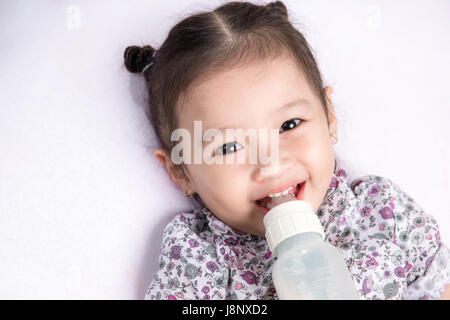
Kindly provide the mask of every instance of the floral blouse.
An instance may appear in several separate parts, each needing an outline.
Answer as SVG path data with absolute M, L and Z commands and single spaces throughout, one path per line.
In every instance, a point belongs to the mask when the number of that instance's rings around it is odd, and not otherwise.
M 323 202 L 316 212 L 324 228 L 325 240 L 335 246 L 343 256 L 361 299 L 439 299 L 443 294 L 445 284 L 449 284 L 450 250 L 441 241 L 438 225 L 433 217 L 425 213 L 419 205 L 393 182 L 383 177 L 368 175 L 349 183 L 344 169 L 340 168 L 336 162 L 334 174 Z M 241 300 L 262 299 L 279 299 L 273 284 L 271 273 L 276 258 L 272 254 L 264 237 L 244 233 L 228 225 L 215 216 L 206 206 L 176 215 L 164 230 L 159 259 L 159 267 L 146 293 L 145 299 L 237 299 Z

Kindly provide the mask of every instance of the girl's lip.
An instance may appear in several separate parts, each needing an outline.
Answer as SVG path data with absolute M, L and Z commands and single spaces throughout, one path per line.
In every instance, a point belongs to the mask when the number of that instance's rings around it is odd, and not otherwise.
M 300 184 L 300 188 L 299 191 L 296 196 L 296 200 L 303 200 L 304 192 L 306 181 L 305 181 Z M 265 215 L 268 211 L 269 213 L 269 209 L 265 207 L 258 204 L 255 199 L 254 203 L 263 215 Z
M 281 192 L 292 186 L 296 186 L 295 187 L 299 184 L 303 183 L 305 181 L 301 182 L 297 182 L 298 180 L 296 181 L 292 181 L 283 185 L 277 187 L 269 191 L 264 195 L 260 195 L 257 199 L 254 200 L 260 200 L 274 193 Z

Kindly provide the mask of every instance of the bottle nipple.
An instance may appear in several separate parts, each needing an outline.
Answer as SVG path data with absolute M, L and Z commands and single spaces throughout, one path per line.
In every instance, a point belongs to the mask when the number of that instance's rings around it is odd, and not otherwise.
M 276 197 L 271 198 L 269 202 L 266 203 L 266 207 L 270 210 L 275 207 L 283 203 L 290 201 L 296 200 L 295 196 L 296 195 L 292 193 L 288 193 L 288 194 Z

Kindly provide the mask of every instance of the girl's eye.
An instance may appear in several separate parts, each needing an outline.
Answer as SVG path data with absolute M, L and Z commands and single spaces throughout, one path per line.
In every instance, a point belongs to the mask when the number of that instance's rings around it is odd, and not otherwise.
M 215 154 L 225 154 L 225 155 L 236 151 L 242 148 L 243 147 L 235 147 L 241 145 L 235 142 L 231 142 L 226 144 L 225 144 L 221 147 L 217 148 Z M 298 118 L 294 118 L 287 121 L 283 123 L 281 127 L 283 128 L 279 130 L 290 130 L 294 128 L 304 121 Z M 226 152 L 229 150 L 231 152 Z
M 290 130 L 294 128 L 302 122 L 303 122 L 303 120 L 296 118 L 295 119 L 291 119 L 283 123 L 281 127 L 282 129 L 283 130 Z M 281 133 L 281 130 L 280 131 Z
M 238 148 L 235 146 L 241 145 L 235 142 L 231 142 L 229 143 L 223 145 L 223 146 L 216 149 L 216 153 L 214 154 L 227 154 L 233 152 L 242 148 L 243 147 L 238 147 Z M 227 150 L 229 150 L 232 152 L 227 152 Z

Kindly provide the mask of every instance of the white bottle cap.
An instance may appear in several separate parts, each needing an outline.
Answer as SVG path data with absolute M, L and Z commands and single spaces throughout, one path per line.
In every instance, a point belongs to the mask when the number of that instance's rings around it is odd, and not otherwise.
M 274 249 L 283 240 L 296 234 L 307 232 L 315 232 L 321 235 L 322 241 L 325 237 L 323 227 L 318 217 L 315 213 L 312 207 L 308 202 L 301 200 L 295 200 L 291 201 L 285 202 L 273 208 L 264 216 L 263 221 L 266 231 L 265 235 L 270 249 L 273 254 L 276 255 Z

